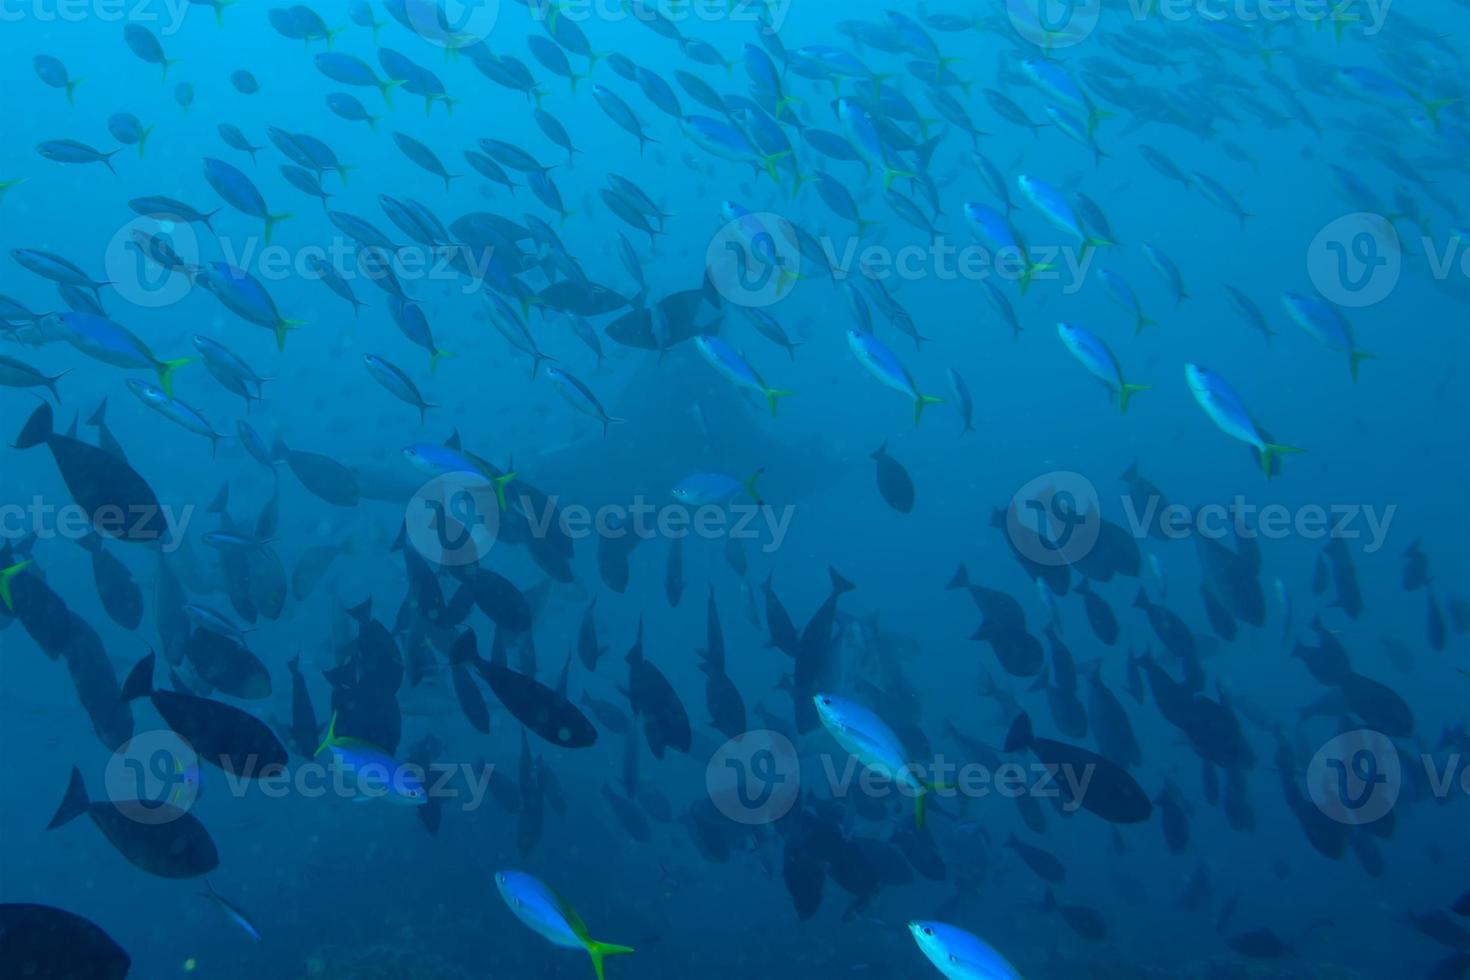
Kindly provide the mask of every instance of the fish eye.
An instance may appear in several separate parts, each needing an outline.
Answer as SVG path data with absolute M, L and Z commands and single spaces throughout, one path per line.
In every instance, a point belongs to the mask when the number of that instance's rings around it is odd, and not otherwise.
M 926 926 L 921 928 L 925 935 L 931 937 L 935 935 L 934 930 L 930 927 Z
M 950 964 L 956 964 L 960 961 L 957 955 L 951 953 L 948 957 Z
M 831 698 L 823 697 L 821 700 L 822 704 L 829 707 L 833 704 Z

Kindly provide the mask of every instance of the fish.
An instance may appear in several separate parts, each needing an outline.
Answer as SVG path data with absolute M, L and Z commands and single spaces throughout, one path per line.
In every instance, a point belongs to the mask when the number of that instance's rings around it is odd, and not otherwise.
M 914 485 L 906 469 L 896 460 L 887 453 L 886 441 L 870 457 L 875 460 L 877 483 L 881 496 L 895 511 L 906 514 L 912 512 L 915 500 L 915 490 Z
M 46 829 L 55 830 L 86 814 L 122 857 L 146 873 L 169 879 L 185 879 L 206 875 L 218 866 L 219 857 L 214 843 L 204 826 L 194 814 L 175 804 L 189 802 L 188 791 L 175 785 L 171 794 L 178 800 L 90 801 L 79 769 L 72 767 L 67 792 Z M 140 813 L 148 813 L 148 819 L 136 819 Z M 172 761 L 177 768 L 183 763 L 175 757 Z
M 910 934 L 923 953 L 947 980 L 1020 980 L 1021 976 L 1001 954 L 982 939 L 957 927 L 934 921 L 921 920 L 908 923 Z
M 155 544 L 166 540 L 171 533 L 168 517 L 151 487 L 127 462 L 106 451 L 55 432 L 53 426 L 53 414 L 49 404 L 42 403 L 33 413 L 16 439 L 15 448 L 24 450 L 45 444 L 50 451 L 63 480 L 94 531 L 103 537 L 125 542 Z
M 1122 824 L 1143 822 L 1151 816 L 1153 805 L 1135 780 L 1121 767 L 1086 749 L 1035 736 L 1028 714 L 1022 712 L 1011 725 L 1005 740 L 1005 752 L 1031 750 L 1044 764 L 1065 767 L 1076 773 L 1086 772 L 1088 766 L 1094 766 L 1091 787 L 1079 796 L 1072 795 L 1064 783 L 1060 788 L 1071 801 L 1110 822 Z
M 94 980 L 125 980 L 131 969 L 131 955 L 97 924 L 75 913 L 53 906 L 30 903 L 2 903 L 0 907 L 0 962 L 9 970 L 24 970 L 25 974 L 38 980 L 84 977 Z
M 635 953 L 631 947 L 601 942 L 593 939 L 585 923 L 572 906 L 541 881 L 523 872 L 513 871 L 500 871 L 495 874 L 496 886 L 503 900 L 515 916 L 527 927 L 558 947 L 584 950 L 590 956 L 597 980 L 604 980 L 605 972 L 604 961 L 608 957 Z
M 820 693 L 813 695 L 817 716 L 825 730 L 847 751 L 870 771 L 892 782 L 913 798 L 916 826 L 922 828 L 926 821 L 926 801 L 928 794 L 944 788 L 923 781 L 894 732 L 871 710 L 853 701 L 834 694 Z
M 1268 479 L 1273 473 L 1273 465 L 1280 456 L 1304 452 L 1300 448 L 1273 442 L 1255 421 L 1235 391 L 1218 375 L 1208 369 L 1188 362 L 1185 367 L 1186 381 L 1195 400 L 1210 419 L 1222 432 L 1250 446 L 1255 452 Z

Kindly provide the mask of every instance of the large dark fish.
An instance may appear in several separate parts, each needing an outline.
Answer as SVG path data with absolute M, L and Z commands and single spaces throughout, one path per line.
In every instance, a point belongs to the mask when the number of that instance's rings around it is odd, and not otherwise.
M 208 873 L 218 866 L 218 853 L 212 840 L 201 822 L 194 815 L 167 802 L 141 801 L 89 801 L 80 771 L 73 766 L 66 794 L 47 828 L 52 831 L 86 813 L 121 856 L 142 870 L 159 877 L 177 879 L 197 877 Z M 138 819 L 142 812 L 148 813 L 148 819 Z
M 896 511 L 906 514 L 912 512 L 915 501 L 915 487 L 907 469 L 887 452 L 887 445 L 886 441 L 870 456 L 875 462 L 875 472 L 878 489 L 885 502 Z
M 51 406 L 43 402 L 32 415 L 17 438 L 14 448 L 23 450 L 44 444 L 49 448 L 75 503 L 83 510 L 92 529 L 101 536 L 127 542 L 156 544 L 165 541 L 170 533 L 168 522 L 155 493 L 145 480 L 123 460 L 104 450 L 55 432 Z
M 629 668 L 629 700 L 634 715 L 641 721 L 646 741 L 655 758 L 661 760 L 668 749 L 687 754 L 692 747 L 692 731 L 688 714 L 676 691 L 660 670 L 645 658 L 643 650 L 643 622 L 640 617 L 637 637 L 626 657 Z
M 94 582 L 98 595 L 107 614 L 116 624 L 127 630 L 136 630 L 142 622 L 145 605 L 141 589 L 134 580 L 128 567 L 107 549 L 102 538 L 95 534 L 87 534 L 78 539 L 78 544 L 90 554 Z
M 1322 553 L 1331 572 L 1332 580 L 1336 589 L 1336 598 L 1333 604 L 1339 608 L 1352 620 L 1357 620 L 1364 610 L 1363 599 L 1351 554 L 1344 538 L 1335 535 L 1324 548 Z
M 238 640 L 214 631 L 200 628 L 194 631 L 185 646 L 185 655 L 202 680 L 225 695 L 246 700 L 257 700 L 270 697 L 273 688 L 269 672 L 265 665 Z
M 512 715 L 530 730 L 550 743 L 565 748 L 582 748 L 590 746 L 597 741 L 597 730 L 583 712 L 564 695 L 529 676 L 515 671 L 492 656 L 491 660 L 479 659 L 474 652 L 475 640 L 473 631 L 466 631 L 456 642 L 458 663 L 472 663 L 495 695 Z
M 1125 770 L 1104 758 L 1086 749 L 1035 736 L 1028 715 L 1023 712 L 1014 722 L 1007 735 L 1004 748 L 1008 753 L 1029 749 L 1048 767 L 1067 767 L 1080 779 L 1086 771 L 1092 773 L 1091 782 L 1081 796 L 1071 801 L 1113 823 L 1135 823 L 1147 820 L 1152 812 L 1152 804 L 1140 786 Z M 1060 794 L 1069 798 L 1067 780 L 1058 779 Z
M 74 913 L 47 905 L 19 903 L 0 904 L 0 975 L 9 980 L 125 980 L 131 968 L 130 955 L 96 924 Z
M 122 697 L 125 702 L 147 697 L 170 728 L 190 745 L 200 758 L 239 778 L 261 778 L 277 774 L 287 763 L 287 752 L 270 727 L 245 711 L 217 701 L 178 691 L 157 690 L 153 685 L 155 655 L 151 653 L 136 664 L 123 684 Z
M 66 615 L 71 621 L 68 631 L 69 640 L 60 653 L 66 663 L 80 702 L 90 718 L 95 732 L 103 745 L 114 751 L 122 747 L 134 734 L 134 720 L 130 706 L 123 700 L 115 671 L 100 638 L 88 623 L 68 611 Z
M 796 720 L 798 731 L 803 733 L 813 730 L 818 722 L 812 698 L 827 669 L 832 645 L 832 634 L 837 612 L 837 603 L 842 595 L 856 588 L 855 584 L 845 579 L 833 568 L 829 567 L 830 593 L 808 622 L 800 636 L 793 674 L 793 694 L 796 706 Z
M 1169 652 L 1182 659 L 1192 659 L 1196 651 L 1195 639 L 1185 622 L 1175 613 L 1163 606 L 1152 602 L 1141 587 L 1133 606 L 1142 609 L 1159 640 Z
M 320 743 L 320 728 L 305 680 L 300 670 L 300 659 L 299 654 L 290 659 L 287 664 L 292 681 L 292 698 L 291 721 L 287 734 L 291 750 L 309 759 L 315 755 Z
M 291 449 L 278 439 L 271 450 L 271 459 L 285 462 L 305 489 L 323 501 L 341 507 L 355 507 L 360 501 L 360 490 L 356 474 L 350 468 L 325 455 Z
M 584 667 L 590 672 L 595 671 L 598 661 L 606 648 L 599 645 L 597 637 L 595 613 L 597 599 L 595 595 L 584 612 L 579 628 L 577 646 L 578 656 Z
M 457 638 L 449 654 L 452 684 L 462 710 L 471 727 L 483 734 L 489 734 L 490 719 L 483 695 L 476 684 L 470 669 L 477 657 L 475 636 L 472 630 L 467 630 Z

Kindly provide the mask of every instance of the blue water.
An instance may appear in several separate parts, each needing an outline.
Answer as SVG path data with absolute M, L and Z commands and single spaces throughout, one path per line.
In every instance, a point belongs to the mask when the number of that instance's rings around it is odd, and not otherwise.
M 153 648 L 187 691 L 241 708 L 283 733 L 297 776 L 316 765 L 288 737 L 296 656 L 323 734 L 334 703 L 328 674 L 353 658 L 362 627 L 345 611 L 364 602 L 411 669 L 389 702 L 402 734 L 384 754 L 403 761 L 428 737 L 457 780 L 432 831 L 416 808 L 235 781 L 211 765 L 184 766 L 183 798 L 219 848 L 209 882 L 255 924 L 256 943 L 188 882 L 131 866 L 87 818 L 45 830 L 75 765 L 94 801 L 135 793 L 126 764 L 169 727 L 146 699 L 130 703 L 134 745 L 94 730 L 72 674 L 22 621 L 1 609 L 0 901 L 50 904 L 88 917 L 129 952 L 133 977 L 586 977 L 588 958 L 524 929 L 497 891 L 495 872 L 519 868 L 554 886 L 600 939 L 638 949 L 607 962 L 609 977 L 932 976 L 906 923 L 939 919 L 983 938 L 1024 976 L 1467 976 L 1470 920 L 1445 911 L 1470 884 L 1467 854 L 1466 412 L 1470 117 L 1462 2 L 1341 6 L 1358 19 L 1314 24 L 1311 5 L 1269 22 L 1257 10 L 1109 4 L 1040 40 L 1023 1 L 887 11 L 880 4 L 664 5 L 671 23 L 729 63 L 713 65 L 609 3 L 549 13 L 506 2 L 453 10 L 467 32 L 446 44 L 417 0 L 402 23 L 376 2 L 377 38 L 340 4 L 315 5 L 340 51 L 382 70 L 380 44 L 435 74 L 455 103 L 340 84 L 316 67 L 326 41 L 284 38 L 264 3 L 206 6 L 7 1 L 0 28 L 5 119 L 0 202 L 0 293 L 37 315 L 68 310 L 55 285 L 9 257 L 18 248 L 63 256 L 98 281 L 101 307 L 162 359 L 197 357 L 195 335 L 221 342 L 269 381 L 251 406 L 193 362 L 174 375 L 173 396 L 221 435 L 217 452 L 128 388 L 157 374 L 98 361 L 46 320 L 6 319 L 0 354 L 55 376 L 58 432 L 97 410 L 174 523 L 165 542 L 107 542 L 145 597 L 141 625 L 121 626 L 101 604 L 89 554 L 51 515 L 77 501 L 47 448 L 10 449 L 45 390 L 0 386 L 5 561 L 46 584 L 99 635 L 117 683 Z M 521 778 L 522 724 L 477 675 L 466 675 L 490 710 L 488 735 L 466 721 L 447 654 L 465 627 L 491 657 L 492 619 L 422 601 L 425 576 L 447 601 L 476 566 L 443 559 L 425 502 L 463 503 L 403 453 L 452 439 L 509 482 L 513 525 L 549 494 L 573 521 L 640 504 L 670 521 L 694 512 L 673 491 L 697 473 L 736 481 L 711 508 L 719 526 L 681 542 L 682 590 L 667 587 L 673 534 L 657 525 L 629 554 L 626 586 L 597 558 L 618 548 L 578 530 L 562 580 L 513 535 L 486 533 L 475 556 L 526 594 L 532 630 L 500 629 L 514 670 L 607 702 L 629 720 L 627 653 L 638 631 L 693 722 L 692 745 L 656 761 L 638 727 L 575 750 L 529 735 L 548 777 Z M 1059 639 L 1079 666 L 1084 704 L 1092 663 L 1124 706 L 1143 757 L 1127 771 L 1150 800 L 1175 783 L 1188 810 L 1189 842 L 1171 854 L 1157 803 L 1146 820 L 1120 826 L 1046 798 L 1041 834 L 996 794 L 936 792 L 925 825 L 944 875 L 925 876 L 897 845 L 915 834 L 911 802 L 832 784 L 850 758 L 829 732 L 795 718 L 819 690 L 850 697 L 895 731 L 907 763 L 1037 763 L 1002 746 L 1019 709 L 1042 736 L 1098 750 L 1097 733 L 1063 734 L 1048 697 Z M 1225 639 L 1205 615 L 1199 524 L 1168 541 L 1133 526 L 1123 473 L 1132 464 L 1175 505 L 1273 508 L 1245 587 L 1263 599 L 1264 618 Z M 1254 758 L 1240 770 L 1256 826 L 1241 831 L 1207 797 L 1198 746 L 1127 688 L 1130 657 L 1145 651 L 1238 721 Z M 992 519 L 1013 504 L 1025 532 L 1039 509 L 1061 535 L 1078 507 L 1123 529 L 1134 564 L 1090 583 L 1122 625 L 1115 644 L 1098 638 L 1077 595 L 1087 555 L 1039 585 Z M 745 147 L 717 156 L 615 70 L 613 52 L 664 78 L 688 115 L 711 117 L 674 73 L 761 105 L 796 150 L 765 171 Z M 535 216 L 560 237 L 508 241 L 509 279 L 412 268 L 427 250 L 384 212 L 379 196 L 421 203 L 450 229 L 440 251 L 463 248 L 462 215 Z M 214 689 L 160 626 L 180 605 L 156 592 L 162 560 L 193 603 L 225 613 L 272 681 L 248 700 Z M 308 272 L 313 253 L 350 272 L 356 247 L 325 210 L 363 217 L 404 250 L 398 276 L 446 355 L 436 363 L 395 324 L 387 291 L 354 275 L 358 313 Z M 226 262 L 255 276 L 293 327 L 283 347 L 186 274 L 167 275 L 125 245 L 134 232 L 165 236 L 188 267 Z M 964 276 L 899 209 L 917 207 L 945 247 L 992 259 L 999 244 L 965 217 L 969 202 L 1006 212 L 975 151 L 1002 175 L 1015 230 L 1045 270 L 1026 288 L 987 264 Z M 963 591 L 944 588 L 962 562 L 972 583 L 1012 595 L 1047 657 L 1041 681 L 1004 670 Z M 1333 642 L 1413 710 L 1410 730 L 1379 733 L 1369 704 L 1340 700 L 1292 651 Z M 829 566 L 857 587 L 839 598 L 815 683 L 799 686 L 767 623 L 767 577 L 799 633 L 830 594 Z M 1346 787 L 1339 804 L 1391 789 L 1395 802 L 1348 828 L 1333 819 L 1334 736 L 1364 729 L 1392 777 Z M 1269 480 L 1247 445 L 1214 423 L 1185 384 L 1185 363 L 1203 365 L 1235 391 L 1261 441 L 1296 447 Z M 463 156 L 485 138 L 519 146 L 547 168 L 570 216 L 481 177 Z M 728 746 L 705 704 L 706 600 L 716 604 L 749 738 Z M 287 583 L 278 611 L 230 594 L 210 506 L 223 486 L 256 583 L 272 569 Z M 309 491 L 288 459 L 253 460 L 236 428 L 242 418 L 265 440 L 338 462 L 363 499 L 340 507 Z M 326 208 L 286 181 L 268 127 L 319 138 L 352 170 L 322 174 Z M 506 317 L 617 419 L 608 433 L 491 324 L 485 298 L 499 289 Z M 915 426 L 913 396 L 882 386 L 848 347 L 857 290 L 903 386 L 941 398 Z M 542 294 L 580 275 L 618 294 L 613 311 L 589 312 L 605 363 Z M 1099 337 L 1139 391 L 1126 411 L 1058 338 L 1058 322 Z M 795 225 L 837 256 L 913 263 L 881 284 L 926 342 L 894 325 L 854 260 L 838 271 L 793 244 Z M 1022 174 L 1097 203 L 1112 230 L 1059 228 L 1017 185 Z M 205 180 L 205 157 L 240 168 L 281 221 L 270 238 Z M 475 66 L 518 58 L 579 151 L 571 164 L 532 119 L 535 102 Z M 556 16 L 577 25 L 598 58 L 571 50 L 576 89 L 537 60 L 526 38 L 552 36 Z M 609 173 L 628 177 L 667 217 L 653 243 L 602 196 Z M 680 293 L 704 289 L 695 318 L 656 314 L 654 350 L 625 345 L 618 326 Z M 1184 619 L 1197 649 L 1177 656 L 1134 605 L 1140 590 Z M 882 444 L 913 480 L 910 514 L 884 500 L 870 455 Z M 423 420 L 363 367 L 369 353 L 400 367 L 431 405 Z M 1321 566 L 1335 522 L 1364 600 L 1351 610 Z M 801 918 L 782 873 L 794 860 L 822 868 L 821 907 Z M 1351 335 L 1314 336 L 1288 314 L 1282 294 L 1310 296 Z M 741 388 L 698 352 L 695 332 L 717 333 L 752 370 Z M 814 185 L 818 170 L 851 192 L 870 227 L 861 241 Z M 1048 891 L 1105 918 L 1106 937 L 1090 941 L 1042 904 Z M 150 194 L 214 212 L 211 230 L 128 208 Z M 1050 887 L 1005 843 L 1012 833 L 1062 861 L 1066 880 Z M 837 133 L 877 166 L 824 158 L 799 133 L 808 127 Z M 35 151 L 55 139 L 115 152 L 108 163 L 61 164 Z M 394 132 L 422 142 L 455 177 L 448 187 L 394 146 Z M 145 64 L 123 40 L 126 23 L 151 30 L 174 65 Z M 493 769 L 519 788 L 520 814 L 467 787 Z M 594 84 L 620 96 L 651 140 L 644 148 L 604 110 Z M 151 129 L 144 156 L 112 137 L 108 118 L 126 111 Z M 983 134 L 972 141 L 926 94 L 937 79 Z M 375 129 L 327 110 L 328 93 L 350 92 L 378 119 Z M 748 305 L 775 319 L 797 345 L 791 356 L 754 329 Z M 758 89 L 750 45 L 780 66 L 782 97 Z M 602 658 L 589 670 L 577 634 L 592 601 Z M 1035 82 L 1027 60 L 1071 78 L 1081 103 Z M 327 571 L 292 590 L 303 556 L 338 549 Z M 874 123 L 882 149 L 863 148 L 838 98 Z M 1232 304 L 1227 285 L 1255 302 L 1274 334 L 1266 338 Z M 1431 581 L 1404 587 L 1405 554 L 1419 541 Z M 1315 780 L 1306 818 L 1288 808 L 1282 784 Z M 39 54 L 64 63 L 75 98 L 40 77 Z M 1302 819 L 1338 828 L 1335 856 L 1313 847 Z M 1266 927 L 1289 948 L 1263 958 L 1240 939 Z M 1143 246 L 1172 258 L 1188 296 L 1179 300 Z M 650 823 L 650 841 L 633 841 L 609 794 Z M 863 73 L 819 67 L 816 44 L 859 59 Z M 741 800 L 802 787 L 742 824 Z M 1171 181 L 1141 155 L 1145 145 L 1197 177 Z M 546 800 L 542 831 L 523 841 L 526 797 Z M 986 89 L 1020 105 L 1037 132 L 1001 117 Z M 965 434 L 950 371 L 969 387 L 975 431 Z M 1134 292 L 1148 327 L 1103 282 L 1107 269 Z M 475 517 L 503 525 L 479 470 Z M 255 160 L 221 141 L 226 122 L 259 147 Z M 278 485 L 278 527 L 249 541 Z M 991 286 L 1015 308 L 1016 338 L 991 302 Z M 755 133 L 757 117 L 736 106 L 722 124 Z M 619 255 L 620 232 L 638 257 L 642 286 Z M 760 388 L 790 390 L 773 419 Z M 760 507 L 737 483 L 760 468 Z M 1214 181 L 1251 217 L 1209 198 Z M 949 61 L 923 66 L 927 37 Z

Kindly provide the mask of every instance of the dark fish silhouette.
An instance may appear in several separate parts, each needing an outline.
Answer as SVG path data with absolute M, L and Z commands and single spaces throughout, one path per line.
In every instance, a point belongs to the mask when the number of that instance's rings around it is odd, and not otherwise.
M 0 975 L 9 980 L 125 980 L 131 967 L 130 955 L 96 924 L 74 913 L 47 905 L 19 903 L 0 904 Z
M 192 814 L 171 803 L 133 800 L 92 802 L 88 798 L 80 771 L 73 767 L 66 794 L 47 828 L 52 831 L 86 813 L 121 856 L 142 870 L 159 877 L 177 879 L 199 877 L 218 867 L 218 853 L 212 840 L 201 822 Z
M 92 529 L 102 536 L 126 542 L 154 544 L 163 542 L 171 532 L 166 517 L 152 488 L 127 462 L 102 449 L 54 432 L 53 414 L 50 405 L 43 402 L 32 415 L 17 438 L 15 448 L 24 450 L 44 444 L 49 448 L 74 501 L 83 510 Z
M 258 778 L 278 773 L 288 760 L 286 750 L 268 726 L 252 715 L 231 705 L 179 691 L 157 690 L 153 685 L 155 655 L 151 653 L 136 664 L 123 684 L 122 697 L 126 702 L 147 697 L 170 728 L 190 745 L 200 758 L 240 778 Z

